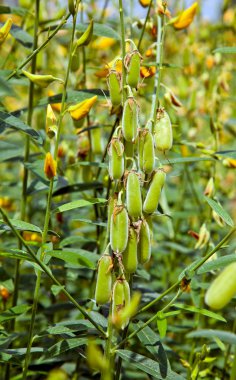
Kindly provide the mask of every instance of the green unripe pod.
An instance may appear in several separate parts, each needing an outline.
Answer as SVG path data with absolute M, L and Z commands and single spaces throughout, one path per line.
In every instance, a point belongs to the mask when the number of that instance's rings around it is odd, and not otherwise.
M 123 176 L 124 170 L 124 145 L 118 138 L 114 137 L 111 140 L 108 150 L 109 158 L 109 174 L 111 179 L 114 180 L 119 180 Z
M 121 104 L 122 99 L 121 88 L 121 78 L 119 73 L 115 70 L 111 70 L 107 77 L 108 83 L 108 87 L 109 89 L 111 102 L 113 106 L 117 106 Z
M 116 280 L 113 287 L 112 298 L 112 318 L 115 323 L 118 318 L 119 318 L 119 314 L 121 314 L 123 310 L 126 306 L 130 304 L 130 290 L 129 283 L 123 278 L 121 278 Z M 124 328 L 128 323 L 128 321 L 129 320 L 125 321 L 121 327 L 122 328 Z
M 155 212 L 157 208 L 161 193 L 162 188 L 165 182 L 166 175 L 164 171 L 160 169 L 156 171 L 155 172 L 153 176 L 146 196 L 143 207 L 143 211 L 148 214 L 151 214 Z
M 125 141 L 124 140 L 124 144 L 125 154 L 126 158 L 133 158 L 135 151 L 135 144 L 131 142 Z M 126 167 L 130 166 L 128 165 L 133 165 L 133 161 L 131 160 L 126 160 Z
M 91 142 L 92 152 L 95 154 L 100 154 L 102 153 L 104 149 L 103 145 L 102 132 L 101 128 L 94 128 L 92 129 L 91 130 Z
M 143 264 L 149 261 L 151 254 L 151 240 L 149 226 L 146 220 L 144 219 L 142 222 L 139 234 L 138 251 L 138 261 L 142 264 Z
M 153 171 L 155 163 L 155 157 L 154 144 L 153 137 L 151 131 L 146 128 L 142 130 L 141 129 L 139 136 L 139 166 L 142 171 L 147 174 L 149 174 Z
M 154 135 L 155 147 L 159 150 L 163 152 L 165 152 L 171 149 L 172 147 L 173 142 L 172 129 L 171 122 L 169 116 L 165 110 L 161 109 L 157 111 L 157 119 L 154 128 Z
M 95 295 L 96 304 L 101 305 L 106 303 L 110 300 L 111 296 L 112 282 L 112 276 L 111 272 L 113 268 L 113 264 L 112 259 L 109 254 L 103 254 L 98 263 L 98 270 L 96 286 Z
M 138 264 L 137 249 L 138 240 L 137 238 L 137 234 L 136 230 L 132 227 L 130 227 L 129 232 L 129 236 L 127 246 L 122 255 L 122 261 L 124 268 L 127 273 L 134 273 L 137 269 Z
M 138 51 L 139 50 L 135 50 L 131 53 L 126 55 L 125 60 L 126 69 L 127 69 L 126 81 L 129 86 L 133 88 L 137 88 L 139 82 L 140 74 L 140 65 L 142 57 Z
M 140 218 L 140 217 L 142 213 L 142 200 L 140 184 L 140 180 L 138 174 L 134 171 L 130 171 L 127 178 L 126 189 L 126 201 L 128 213 L 130 217 L 135 219 Z
M 110 197 L 108 201 L 107 216 L 107 230 L 110 235 L 110 228 L 111 220 L 114 209 L 117 204 L 118 197 L 118 193 L 114 193 L 113 196 Z
M 127 245 L 128 241 L 129 220 L 127 211 L 126 210 L 123 205 L 117 205 L 114 209 L 111 220 L 110 235 L 110 241 L 112 250 L 117 253 L 122 253 L 125 249 Z
M 133 142 L 134 142 L 137 136 L 139 122 L 138 109 L 138 105 L 134 98 L 132 97 L 128 97 L 128 98 L 125 102 L 123 111 L 122 120 L 122 132 L 124 137 L 126 141 Z
M 226 267 L 215 279 L 210 286 L 206 293 L 205 297 L 205 301 L 208 306 L 213 309 L 217 310 L 221 309 L 229 303 L 232 298 L 236 295 L 236 263 L 234 262 Z

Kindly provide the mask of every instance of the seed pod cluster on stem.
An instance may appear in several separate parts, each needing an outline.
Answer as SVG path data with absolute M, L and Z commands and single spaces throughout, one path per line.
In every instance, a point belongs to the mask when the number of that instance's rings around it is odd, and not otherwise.
M 140 63 L 142 58 L 135 45 L 129 40 L 131 47 L 124 60 L 125 78 L 115 70 L 116 64 L 110 71 L 107 79 L 112 107 L 117 106 L 121 107 L 123 102 L 122 112 L 120 116 L 120 124 L 115 130 L 108 146 L 108 170 L 111 186 L 111 193 L 108 203 L 107 241 L 110 247 L 110 259 L 113 265 L 108 265 L 108 259 L 101 259 L 98 270 L 98 283 L 102 276 L 107 279 L 103 282 L 106 289 L 100 303 L 108 302 L 111 296 L 112 308 L 112 320 L 116 327 L 122 329 L 127 325 L 129 318 L 121 317 L 128 314 L 126 307 L 130 304 L 130 296 L 129 279 L 136 271 L 139 265 L 143 265 L 149 261 L 151 256 L 152 226 L 152 218 L 157 209 L 161 196 L 161 192 L 166 180 L 166 174 L 162 167 L 157 164 L 156 154 L 160 151 L 166 153 L 172 146 L 172 129 L 169 117 L 164 108 L 158 108 L 155 121 L 151 116 L 143 127 L 140 123 L 140 107 L 135 94 L 140 82 Z M 112 269 L 112 291 L 107 281 L 108 272 L 104 269 L 105 265 Z

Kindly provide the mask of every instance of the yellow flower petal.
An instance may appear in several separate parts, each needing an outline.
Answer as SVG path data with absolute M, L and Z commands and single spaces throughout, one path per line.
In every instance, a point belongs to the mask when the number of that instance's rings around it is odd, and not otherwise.
M 68 111 L 73 119 L 77 121 L 82 119 L 87 116 L 90 110 L 96 101 L 97 100 L 97 96 L 95 96 L 93 97 L 85 100 L 73 106 L 68 107 Z
M 10 17 L 2 27 L 1 29 L 0 27 L 0 44 L 1 46 L 7 37 L 10 31 L 12 24 L 12 20 Z
M 140 4 L 144 7 L 150 6 L 149 5 L 151 1 L 152 0 L 139 0 Z
M 180 30 L 186 28 L 191 24 L 193 20 L 197 10 L 198 4 L 197 2 L 194 2 L 191 6 L 182 12 L 177 18 L 173 25 L 175 29 Z
M 93 49 L 102 50 L 107 49 L 114 45 L 116 43 L 115 39 L 107 37 L 99 37 L 93 42 L 91 46 Z

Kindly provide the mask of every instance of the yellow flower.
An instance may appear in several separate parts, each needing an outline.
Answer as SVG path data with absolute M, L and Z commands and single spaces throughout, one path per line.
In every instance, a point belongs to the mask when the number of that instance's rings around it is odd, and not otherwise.
M 61 110 L 61 103 L 52 103 L 51 106 L 54 111 L 60 112 Z M 55 95 L 53 91 L 51 90 L 48 91 L 48 96 L 51 97 Z
M 1 46 L 7 37 L 10 31 L 12 24 L 12 19 L 10 19 L 12 18 L 8 19 L 4 25 L 0 29 L 0 44 Z
M 235 170 L 236 166 L 236 159 L 231 158 L 227 158 L 223 160 L 223 164 L 224 166 L 230 168 L 234 168 Z
M 94 49 L 101 50 L 108 49 L 116 43 L 115 39 L 107 37 L 99 37 L 101 38 L 97 38 L 92 44 L 91 47 Z
M 97 96 L 94 96 L 94 97 L 87 99 L 73 106 L 68 107 L 68 111 L 73 119 L 77 121 L 82 119 L 87 116 L 90 110 L 96 101 L 97 100 Z
M 44 172 L 47 178 L 50 179 L 51 179 L 56 176 L 57 163 L 53 158 L 50 152 L 49 151 L 46 155 L 46 156 L 44 164 Z
M 187 28 L 192 22 L 196 13 L 198 5 L 197 1 L 196 3 L 195 1 L 191 6 L 183 11 L 177 18 L 173 24 L 175 29 L 179 30 Z
M 151 0 L 139 0 L 140 4 L 144 7 L 146 7 L 150 5 Z

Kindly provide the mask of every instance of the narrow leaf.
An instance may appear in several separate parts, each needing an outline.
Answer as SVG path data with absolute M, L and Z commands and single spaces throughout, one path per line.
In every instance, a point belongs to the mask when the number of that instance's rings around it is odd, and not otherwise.
M 236 261 L 236 256 L 235 254 L 231 254 L 231 255 L 224 256 L 210 261 L 205 263 L 197 270 L 197 274 L 201 274 L 206 273 L 210 271 L 220 269 Z
M 25 304 L 21 304 L 23 305 L 19 305 L 6 310 L 0 314 L 0 323 L 2 323 L 15 318 L 26 312 L 31 309 L 31 308 L 32 307 Z
M 232 219 L 228 213 L 224 210 L 222 206 L 212 199 L 205 196 L 206 197 L 204 197 L 207 202 L 212 209 L 225 221 L 225 223 L 232 227 L 234 226 L 234 223 Z
M 206 316 L 220 321 L 227 322 L 223 317 L 218 314 L 217 314 L 206 309 L 198 308 L 194 306 L 187 305 L 179 303 L 177 303 L 173 304 L 174 307 L 179 308 L 183 310 L 195 313 L 198 313 Z
M 88 200 L 83 199 L 67 203 L 61 206 L 54 210 L 54 212 L 63 212 L 78 208 L 88 206 L 90 206 L 94 204 L 103 203 L 107 202 L 107 200 L 103 198 L 90 198 L 92 199 Z
M 30 231 L 35 232 L 42 233 L 42 230 L 38 227 L 30 223 L 15 219 L 10 219 L 10 220 L 12 224 L 17 230 L 24 231 Z M 0 231 L 1 229 L 6 230 L 11 230 L 11 228 L 7 225 L 5 224 L 3 220 L 0 220 Z
M 125 361 L 131 364 L 130 365 L 135 367 L 152 376 L 153 376 L 158 379 L 163 379 L 159 367 L 159 363 L 142 355 L 136 353 L 131 351 L 125 350 L 117 350 L 116 352 L 120 358 L 121 357 L 124 361 Z M 181 376 L 171 370 L 169 366 L 168 367 L 165 379 L 168 380 L 184 380 L 184 377 Z
M 8 128 L 17 130 L 18 131 L 22 132 L 28 135 L 36 142 L 41 145 L 43 144 L 43 140 L 41 135 L 35 130 L 31 128 L 27 125 L 24 122 L 8 113 L 0 111 L 0 126 L 4 129 L 8 129 Z
M 222 341 L 222 342 L 227 343 L 232 345 L 236 345 L 236 334 L 232 333 L 227 331 L 206 329 L 201 329 L 203 330 L 197 330 L 187 334 L 187 338 L 206 338 L 214 340 L 215 338 L 216 337 Z
M 231 54 L 236 54 L 236 46 L 228 47 L 224 46 L 226 47 L 220 47 L 214 50 L 213 49 L 213 53 Z

